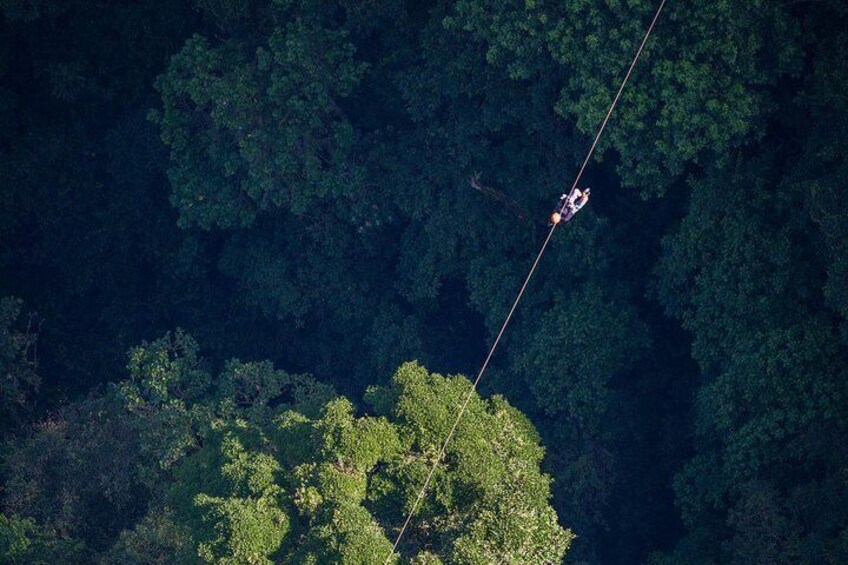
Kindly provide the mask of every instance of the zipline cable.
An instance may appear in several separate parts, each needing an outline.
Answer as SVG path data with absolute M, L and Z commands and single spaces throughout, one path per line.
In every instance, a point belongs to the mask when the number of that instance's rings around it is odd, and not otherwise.
M 393 545 L 392 550 L 387 556 L 384 565 L 388 565 L 396 551 L 404 534 L 426 493 L 432 478 L 448 447 L 466 410 L 517 307 L 555 231 L 559 224 L 554 223 L 548 233 L 493 343 L 471 387 L 462 404 L 455 420 L 436 458 L 432 464 L 424 483 L 417 496 Z M 573 191 L 577 186 L 593 154 L 612 113 L 655 26 L 661 12 L 667 0 L 662 0 L 629 68 L 582 164 L 569 192 Z

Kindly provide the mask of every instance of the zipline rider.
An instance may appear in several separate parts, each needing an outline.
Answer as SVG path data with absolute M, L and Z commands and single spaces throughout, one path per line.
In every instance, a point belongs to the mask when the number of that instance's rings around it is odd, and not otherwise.
M 570 195 L 562 194 L 558 203 L 554 211 L 551 216 L 549 225 L 559 224 L 561 222 L 568 222 L 588 201 L 590 194 L 590 188 L 587 187 L 583 192 L 578 188 L 574 188 Z

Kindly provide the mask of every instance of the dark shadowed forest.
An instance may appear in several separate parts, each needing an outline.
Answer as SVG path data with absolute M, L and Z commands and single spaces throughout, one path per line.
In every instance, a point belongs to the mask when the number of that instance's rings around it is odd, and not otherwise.
M 383 564 L 547 230 L 550 210 L 575 176 L 660 0 L 0 0 L 0 563 Z M 557 232 L 391 563 L 415 565 L 554 564 L 848 564 L 848 4 L 840 0 L 668 1 L 580 186 L 592 187 L 591 201 Z

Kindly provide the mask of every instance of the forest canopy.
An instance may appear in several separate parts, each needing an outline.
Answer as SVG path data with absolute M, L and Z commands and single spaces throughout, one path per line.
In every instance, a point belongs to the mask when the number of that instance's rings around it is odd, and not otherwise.
M 571 181 L 659 2 L 634 1 L 450 0 L 357 2 L 353 0 L 160 0 L 116 3 L 103 0 L 0 0 L 0 561 L 18 563 L 381 563 L 387 554 L 465 395 L 488 349 L 542 240 L 552 206 Z M 751 2 L 667 3 L 584 178 L 591 202 L 557 232 L 396 556 L 396 563 L 848 563 L 848 102 L 848 7 L 841 1 Z

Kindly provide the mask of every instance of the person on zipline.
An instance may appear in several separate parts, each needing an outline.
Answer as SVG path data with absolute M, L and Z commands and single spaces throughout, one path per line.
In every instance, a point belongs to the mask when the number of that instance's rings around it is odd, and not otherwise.
M 551 225 L 569 221 L 588 201 L 590 194 L 590 187 L 582 191 L 576 187 L 569 195 L 563 194 L 550 218 Z

